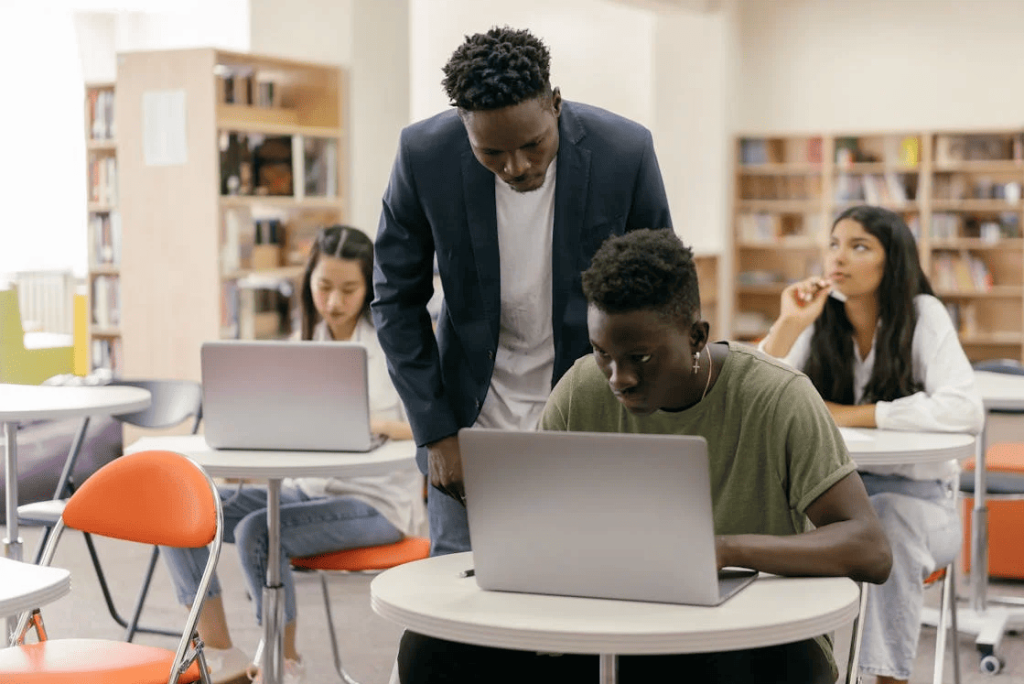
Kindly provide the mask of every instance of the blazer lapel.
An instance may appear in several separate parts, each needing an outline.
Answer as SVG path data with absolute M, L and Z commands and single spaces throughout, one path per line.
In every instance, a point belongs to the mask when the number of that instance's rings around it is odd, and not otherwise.
M 494 174 L 481 165 L 469 150 L 462 155 L 463 190 L 467 224 L 485 313 L 489 321 L 493 341 L 498 339 L 500 316 L 500 262 L 497 232 L 494 184 Z
M 585 134 L 581 124 L 573 112 L 571 103 L 565 102 L 559 123 L 560 139 L 556 171 L 556 184 L 552 258 L 553 290 L 552 313 L 556 349 L 559 348 L 561 326 L 565 318 L 565 309 L 571 292 L 576 288 L 575 283 L 580 278 L 580 242 L 586 216 L 591 162 L 591 152 L 578 144 Z

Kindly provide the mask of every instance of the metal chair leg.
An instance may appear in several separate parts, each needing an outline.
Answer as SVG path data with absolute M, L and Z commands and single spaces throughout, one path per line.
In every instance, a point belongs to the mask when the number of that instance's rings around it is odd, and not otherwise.
M 128 628 L 130 623 L 120 614 L 115 606 L 92 539 L 91 535 L 87 533 L 82 533 L 99 582 L 102 594 L 110 615 L 121 627 Z M 141 632 L 171 636 L 180 636 L 179 632 L 161 628 L 136 626 L 133 632 Z
M 127 643 L 132 641 L 136 632 L 140 629 L 138 624 L 144 605 L 159 556 L 159 547 L 154 545 L 144 578 L 133 609 L 132 615 L 127 625 L 124 639 Z
M 858 684 L 861 680 L 859 669 L 859 661 L 862 641 L 864 617 L 867 605 L 868 587 L 867 583 L 859 582 L 860 590 L 860 599 L 858 613 L 853 626 L 849 657 L 847 669 L 846 684 Z
M 945 658 L 945 650 L 947 638 L 948 620 L 950 612 L 951 594 L 950 567 L 947 567 L 943 576 L 940 597 L 939 619 L 937 627 L 933 668 L 933 684 L 942 684 Z
M 959 652 L 959 637 L 957 617 L 957 612 L 955 570 L 955 563 L 951 563 L 947 570 L 947 575 L 950 588 L 950 615 L 954 676 L 954 680 L 955 684 L 961 684 L 961 670 Z
M 333 654 L 335 667 L 338 674 L 347 684 L 358 684 L 360 683 L 349 675 L 343 666 L 338 643 L 330 605 L 330 598 L 328 588 L 326 572 L 318 572 L 320 577 L 326 615 Z

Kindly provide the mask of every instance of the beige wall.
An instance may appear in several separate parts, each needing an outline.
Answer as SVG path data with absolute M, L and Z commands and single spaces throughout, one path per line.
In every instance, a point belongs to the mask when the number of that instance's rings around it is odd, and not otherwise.
M 774 0 L 769 2 L 741 1 L 738 86 L 740 94 L 738 128 L 748 131 L 852 130 L 1020 126 L 1024 120 L 1024 92 L 1016 81 L 1024 42 L 1024 1 L 1007 0 Z

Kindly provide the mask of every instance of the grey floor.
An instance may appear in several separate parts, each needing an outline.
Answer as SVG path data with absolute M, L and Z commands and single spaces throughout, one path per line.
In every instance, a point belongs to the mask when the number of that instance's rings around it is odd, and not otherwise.
M 331 581 L 332 605 L 340 633 L 347 670 L 363 684 L 387 684 L 402 629 L 373 613 L 369 604 L 369 576 L 336 577 Z M 44 609 L 43 615 L 51 637 L 84 636 L 119 639 L 122 631 L 108 616 L 81 535 L 70 531 L 61 542 L 54 564 L 71 569 L 74 580 L 72 593 Z M 318 579 L 302 574 L 297 578 L 300 650 L 306 659 L 309 683 L 339 681 L 334 672 Z M 252 654 L 260 636 L 233 546 L 225 546 L 219 574 L 225 589 L 225 604 L 235 644 Z M 112 580 L 116 603 L 127 613 L 149 556 L 148 548 L 100 538 L 98 551 Z M 1010 635 L 1003 640 L 1001 653 L 1007 665 L 996 677 L 980 673 L 972 636 L 964 634 L 958 639 L 964 683 L 1024 684 L 1024 636 Z M 184 624 L 185 610 L 176 605 L 165 569 L 159 565 L 143 617 L 145 623 L 174 627 Z M 913 682 L 931 682 L 935 637 L 934 629 L 923 628 Z M 1024 420 L 997 419 L 991 423 L 992 441 L 1024 441 Z M 990 593 L 1024 597 L 1024 582 L 993 581 Z M 38 529 L 23 528 L 26 557 L 32 557 L 39 537 Z M 173 647 L 174 641 L 166 637 L 139 635 L 136 642 Z M 849 630 L 836 634 L 837 654 L 842 661 L 848 649 Z M 938 605 L 938 586 L 926 592 L 928 604 Z M 947 654 L 946 682 L 952 682 L 951 660 Z M 967 587 L 961 586 L 961 594 L 967 595 Z

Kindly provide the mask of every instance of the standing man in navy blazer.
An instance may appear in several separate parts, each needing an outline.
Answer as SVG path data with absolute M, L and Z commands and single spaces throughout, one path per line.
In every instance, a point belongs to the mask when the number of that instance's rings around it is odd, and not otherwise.
M 671 227 L 669 208 L 650 132 L 638 124 L 599 108 L 565 101 L 549 81 L 549 51 L 531 32 L 504 27 L 467 37 L 445 66 L 443 84 L 455 109 L 404 128 L 383 205 L 375 251 L 373 317 L 394 383 L 404 403 L 419 450 L 419 465 L 430 477 L 428 504 L 433 555 L 470 550 L 457 431 L 464 426 L 533 430 L 552 387 L 576 359 L 590 351 L 580 275 L 605 237 L 634 229 Z M 445 299 L 435 333 L 425 306 L 432 296 L 435 257 Z

